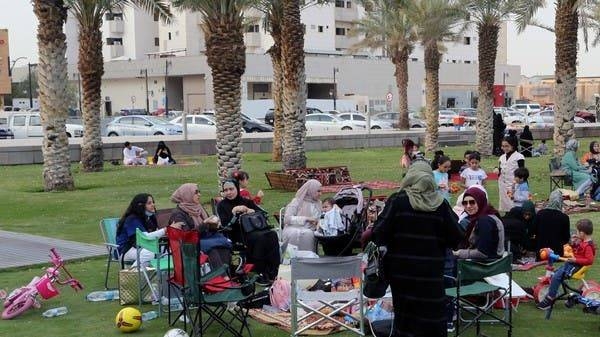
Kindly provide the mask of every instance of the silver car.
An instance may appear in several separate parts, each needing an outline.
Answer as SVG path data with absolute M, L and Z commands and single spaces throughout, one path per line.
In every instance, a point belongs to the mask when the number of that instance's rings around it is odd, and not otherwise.
M 161 135 L 182 135 L 182 130 L 181 126 L 173 124 L 164 119 L 152 116 L 140 115 L 133 115 L 131 116 L 124 116 L 118 117 L 106 125 L 106 133 L 109 137 L 114 136 L 138 136 Z

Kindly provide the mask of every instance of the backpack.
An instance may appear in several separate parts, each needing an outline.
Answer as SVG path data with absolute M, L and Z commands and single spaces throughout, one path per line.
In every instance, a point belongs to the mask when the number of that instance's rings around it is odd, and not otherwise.
M 290 282 L 282 278 L 277 278 L 273 283 L 269 290 L 271 306 L 275 307 L 283 311 L 289 311 L 291 304 L 291 286 Z

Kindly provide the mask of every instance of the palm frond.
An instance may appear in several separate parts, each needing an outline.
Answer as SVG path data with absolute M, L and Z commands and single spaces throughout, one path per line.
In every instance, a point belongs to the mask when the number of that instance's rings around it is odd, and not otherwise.
M 546 5 L 546 0 L 520 0 L 515 6 L 515 22 L 519 33 L 523 32 L 533 19 L 538 10 Z

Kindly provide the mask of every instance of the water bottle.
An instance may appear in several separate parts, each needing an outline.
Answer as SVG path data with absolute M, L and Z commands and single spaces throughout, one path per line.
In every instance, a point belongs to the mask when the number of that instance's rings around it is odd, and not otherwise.
M 86 300 L 94 302 L 99 301 L 107 301 L 119 299 L 119 290 L 110 290 L 106 291 L 98 291 L 92 292 L 86 296 Z
M 158 317 L 158 313 L 155 311 L 149 311 L 142 314 L 142 320 L 143 322 L 152 320 Z
M 47 318 L 59 316 L 64 315 L 69 312 L 68 311 L 67 307 L 62 306 L 64 307 L 59 307 L 50 309 L 46 311 L 42 314 L 42 316 Z
M 179 298 L 175 297 L 170 299 L 170 310 L 173 311 L 179 311 L 183 310 L 183 306 Z M 167 297 L 163 296 L 161 299 L 161 304 L 164 306 L 169 306 L 169 300 Z

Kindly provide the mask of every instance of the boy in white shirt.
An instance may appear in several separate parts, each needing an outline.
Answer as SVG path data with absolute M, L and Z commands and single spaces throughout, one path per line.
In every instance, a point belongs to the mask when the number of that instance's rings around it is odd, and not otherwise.
M 136 146 L 131 145 L 127 140 L 124 144 L 123 155 L 123 161 L 124 165 L 147 165 L 147 160 L 144 156 L 148 153 L 144 149 Z
M 484 186 L 487 175 L 485 171 L 481 169 L 480 164 L 481 158 L 479 152 L 474 152 L 469 155 L 468 160 L 469 167 L 462 171 L 460 175 L 463 183 L 466 189 L 474 185 L 479 185 Z

